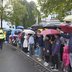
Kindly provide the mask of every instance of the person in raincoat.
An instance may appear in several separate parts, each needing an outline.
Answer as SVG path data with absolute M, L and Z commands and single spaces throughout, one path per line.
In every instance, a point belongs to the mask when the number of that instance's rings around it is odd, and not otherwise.
M 63 69 L 65 72 L 68 71 L 69 66 L 70 62 L 69 53 L 68 43 L 67 42 L 63 48 L 63 63 L 64 69 Z
M 0 48 L 2 51 L 3 45 L 3 43 L 5 39 L 5 35 L 2 29 L 0 29 Z
M 59 29 L 58 30 L 61 34 L 62 37 L 69 39 L 68 48 L 69 46 L 69 52 L 70 60 L 70 64 L 71 68 L 70 66 L 72 72 L 72 33 L 71 32 L 69 33 L 64 34 L 64 32 Z M 71 22 L 70 21 L 66 21 L 66 24 L 71 25 Z
M 60 33 L 61 31 L 61 36 L 67 39 L 69 39 L 68 45 L 69 49 L 70 62 L 70 69 L 72 72 L 72 33 L 68 33 L 64 34 L 61 30 Z

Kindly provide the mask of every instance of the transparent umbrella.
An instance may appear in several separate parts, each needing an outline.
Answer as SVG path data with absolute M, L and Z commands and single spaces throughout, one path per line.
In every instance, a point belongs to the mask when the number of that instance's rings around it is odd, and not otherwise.
M 36 33 L 32 30 L 25 29 L 23 32 L 26 34 L 34 34 Z
M 69 15 L 65 17 L 64 20 L 65 21 L 72 21 L 72 15 Z

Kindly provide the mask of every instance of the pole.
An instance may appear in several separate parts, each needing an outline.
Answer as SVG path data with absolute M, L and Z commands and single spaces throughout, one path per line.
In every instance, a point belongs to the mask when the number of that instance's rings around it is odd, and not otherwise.
M 2 23 L 3 19 L 2 16 L 2 12 L 1 15 L 1 29 L 2 27 Z
M 3 0 L 1 0 L 1 6 L 2 4 L 1 13 L 1 29 L 2 27 L 3 22 L 2 24 L 3 18 Z
M 36 25 L 38 25 L 38 15 L 36 18 Z

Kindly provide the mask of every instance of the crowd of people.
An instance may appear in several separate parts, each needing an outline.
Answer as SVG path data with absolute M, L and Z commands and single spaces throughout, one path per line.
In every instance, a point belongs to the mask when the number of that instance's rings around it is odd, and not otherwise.
M 49 64 L 50 66 L 50 68 L 56 70 L 60 69 L 64 72 L 71 72 L 72 70 L 72 33 L 70 32 L 71 33 L 67 33 L 69 32 L 65 33 L 62 31 L 60 30 L 62 29 L 58 29 L 56 30 L 60 33 L 58 34 L 54 34 L 42 35 L 40 30 L 38 30 L 34 33 L 36 34 L 29 34 L 31 33 L 25 34 L 24 31 L 21 35 L 20 37 L 19 35 L 19 41 L 18 42 L 19 48 L 20 48 L 26 53 L 30 55 L 28 56 L 32 56 L 30 57 L 35 56 L 40 60 L 38 61 L 44 60 L 48 66 Z M 7 41 L 10 35 L 10 33 L 9 31 L 7 35 L 9 35 L 5 37 L 7 37 Z
M 30 56 L 34 56 L 33 55 L 37 56 L 41 59 L 45 61 L 49 64 L 50 64 L 52 69 L 54 69 L 59 70 L 57 69 L 62 68 L 64 72 L 67 72 L 65 71 L 69 72 L 70 71 L 71 72 L 72 62 L 71 63 L 72 57 L 72 51 L 71 46 L 72 46 L 71 42 L 72 44 L 71 40 L 72 42 L 71 38 L 72 40 L 71 34 L 65 34 L 60 31 L 59 30 L 60 34 L 52 35 L 47 35 L 45 36 L 41 35 L 41 31 L 39 30 L 38 30 L 35 35 L 29 34 L 23 36 L 25 37 L 21 39 L 22 46 L 22 50 L 27 53 L 29 53 Z

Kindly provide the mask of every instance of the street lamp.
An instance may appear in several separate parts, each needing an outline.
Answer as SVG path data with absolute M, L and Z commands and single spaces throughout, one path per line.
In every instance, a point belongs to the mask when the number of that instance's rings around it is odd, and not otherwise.
M 3 0 L 1 0 L 1 27 L 2 29 L 2 25 L 3 17 Z

